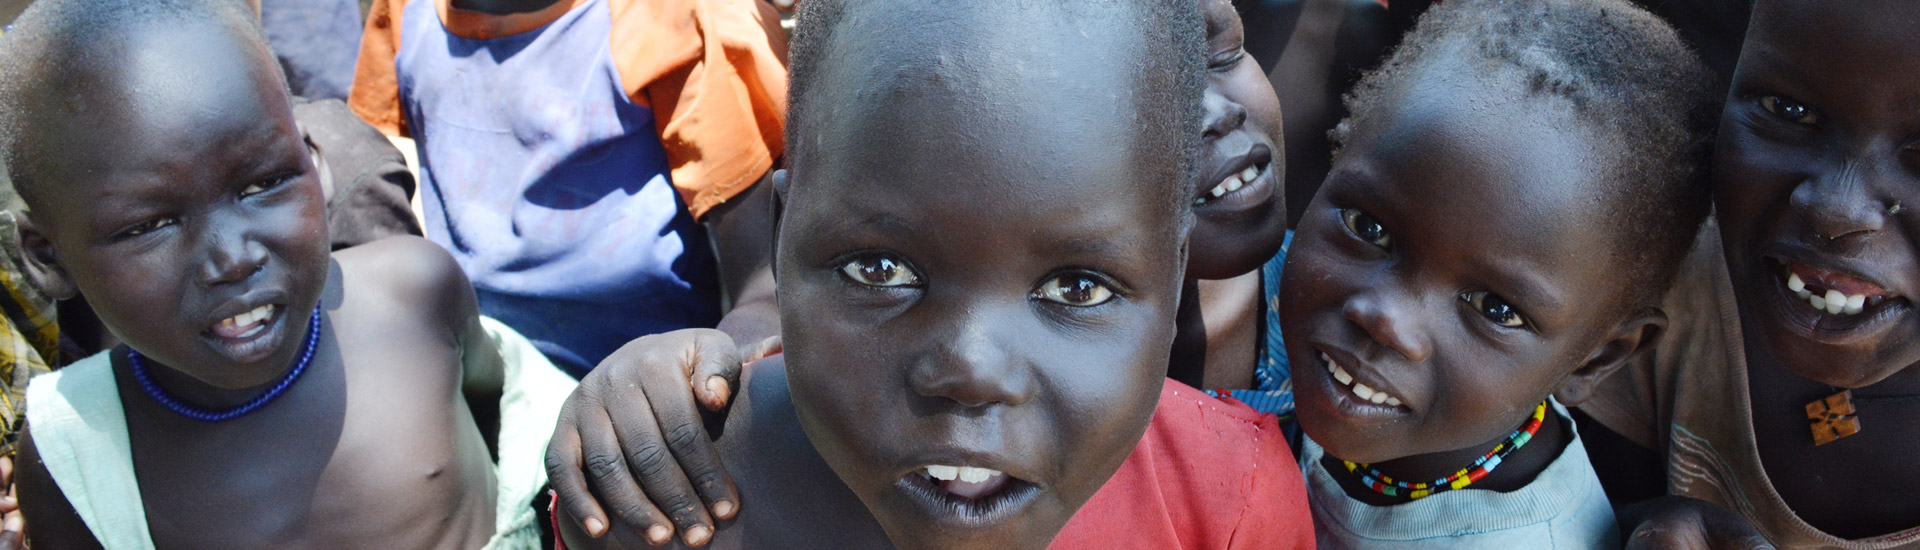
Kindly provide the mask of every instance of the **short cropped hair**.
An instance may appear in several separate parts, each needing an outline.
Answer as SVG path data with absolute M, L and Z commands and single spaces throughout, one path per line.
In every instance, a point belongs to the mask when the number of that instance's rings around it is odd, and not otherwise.
M 104 83 L 101 71 L 113 66 L 114 57 L 125 55 L 121 45 L 130 33 L 152 26 L 183 22 L 213 22 L 234 30 L 241 38 L 266 48 L 264 34 L 247 4 L 239 0 L 36 0 L 13 24 L 12 30 L 0 36 L 0 156 L 17 194 L 31 206 L 41 177 L 30 168 L 33 154 L 31 119 L 35 110 L 62 110 L 69 113 L 84 108 L 85 102 L 74 98 L 93 93 Z
M 1167 196 L 1167 207 L 1188 224 L 1198 176 L 1197 162 L 1204 111 L 1201 104 L 1205 88 L 1206 29 L 1198 3 L 1191 0 L 1003 0 L 989 3 L 1015 9 L 1045 4 L 1069 14 L 1108 19 L 1112 14 L 1091 12 L 1093 8 L 1111 6 L 1133 11 L 1131 19 L 1143 25 L 1141 39 L 1150 55 L 1114 61 L 1133 65 L 1137 76 L 1138 126 L 1145 149 L 1171 151 L 1178 185 L 1175 194 Z M 884 9 L 883 3 L 869 0 L 811 0 L 801 3 L 789 49 L 790 93 L 787 125 L 788 165 L 803 164 L 813 141 L 804 138 L 815 125 L 810 91 L 821 84 L 848 85 L 853 83 L 821 83 L 822 64 L 835 44 L 835 29 L 851 10 Z
M 1613 246 L 1614 260 L 1626 262 L 1634 288 L 1667 288 L 1711 207 L 1705 169 L 1718 114 L 1712 74 L 1669 24 L 1625 0 L 1449 0 L 1428 10 L 1383 65 L 1367 74 L 1345 100 L 1351 116 L 1331 134 L 1337 145 L 1381 113 L 1392 112 L 1395 89 L 1429 61 L 1450 54 L 1468 56 L 1469 65 L 1494 77 L 1516 79 L 1529 95 L 1559 98 L 1571 106 L 1571 120 L 1624 149 L 1623 157 L 1609 160 L 1606 214 L 1625 240 Z M 1629 293 L 1648 305 L 1665 292 Z

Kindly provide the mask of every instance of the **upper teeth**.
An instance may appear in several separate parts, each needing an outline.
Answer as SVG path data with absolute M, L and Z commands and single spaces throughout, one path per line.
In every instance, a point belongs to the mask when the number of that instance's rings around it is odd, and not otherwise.
M 1241 171 L 1228 176 L 1209 191 L 1195 201 L 1195 204 L 1203 204 L 1210 198 L 1216 198 L 1239 189 L 1260 175 L 1260 169 L 1251 166 Z
M 925 467 L 926 474 L 931 478 L 944 481 L 952 481 L 957 479 L 962 482 L 971 483 L 981 483 L 995 476 L 1003 475 L 1001 471 L 985 468 L 980 468 L 965 466 L 937 465 L 929 465 Z
M 1354 377 L 1325 353 L 1321 353 L 1320 358 L 1327 366 L 1328 371 L 1341 385 L 1348 386 L 1351 392 L 1362 400 L 1394 407 L 1399 407 L 1402 403 L 1400 399 L 1385 392 L 1354 381 Z
M 272 313 L 274 306 L 269 304 L 258 307 L 254 309 L 226 319 L 220 323 L 224 326 L 245 326 L 266 318 Z
M 1829 314 L 1840 314 L 1851 315 L 1861 313 L 1866 306 L 1881 303 L 1885 296 L 1849 295 L 1830 288 L 1824 294 L 1816 294 L 1807 288 L 1805 281 L 1796 273 L 1789 271 L 1787 275 L 1786 286 L 1799 297 L 1808 301 L 1812 308 L 1824 311 Z

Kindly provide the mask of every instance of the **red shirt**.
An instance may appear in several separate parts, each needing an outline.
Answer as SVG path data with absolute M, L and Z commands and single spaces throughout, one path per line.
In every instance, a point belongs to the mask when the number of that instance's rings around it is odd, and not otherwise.
M 1164 386 L 1153 420 L 1134 451 L 1114 475 L 1069 522 L 1050 547 L 1057 550 L 1131 548 L 1176 549 L 1313 549 L 1312 522 L 1301 474 L 1275 416 L 1258 413 L 1238 401 L 1213 397 L 1169 379 Z

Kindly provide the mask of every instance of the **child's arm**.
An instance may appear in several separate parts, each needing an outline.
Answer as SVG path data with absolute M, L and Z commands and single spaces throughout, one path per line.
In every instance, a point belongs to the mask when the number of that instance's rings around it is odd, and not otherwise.
M 1704 548 L 1718 550 L 1771 550 L 1775 548 L 1744 518 L 1729 510 L 1701 500 L 1678 496 L 1665 496 L 1622 507 L 1617 520 L 1626 540 L 1625 547 L 1629 550 L 1643 550 L 1685 548 Z
M 103 548 L 65 497 L 38 455 L 28 426 L 21 434 L 16 462 L 17 498 L 27 522 L 31 527 L 28 537 L 33 545 L 42 548 L 75 549 Z
M 678 527 L 690 542 L 707 540 L 714 531 L 714 516 L 729 520 L 738 510 L 739 497 L 709 436 L 695 401 L 716 412 L 726 409 L 744 363 L 778 352 L 777 337 L 754 349 L 741 350 L 727 334 L 713 329 L 687 329 L 638 339 L 622 347 L 586 376 L 565 405 L 547 453 L 547 469 L 560 506 L 574 527 L 595 538 L 605 535 L 612 524 L 609 511 L 653 544 L 666 543 Z

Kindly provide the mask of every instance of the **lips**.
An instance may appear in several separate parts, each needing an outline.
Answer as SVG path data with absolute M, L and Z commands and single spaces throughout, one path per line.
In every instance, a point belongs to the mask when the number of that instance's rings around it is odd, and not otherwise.
M 1382 378 L 1373 370 L 1360 363 L 1351 355 L 1334 348 L 1316 345 L 1318 364 L 1326 379 L 1323 387 L 1336 413 L 1343 417 L 1370 422 L 1392 422 L 1405 420 L 1412 410 L 1402 402 L 1405 394 Z
M 1218 171 L 1201 182 L 1202 191 L 1193 204 L 1199 206 L 1236 199 L 1239 195 L 1250 194 L 1271 184 L 1272 152 L 1266 145 L 1255 144 L 1244 154 L 1222 162 Z
M 1779 256 L 1767 256 L 1767 266 L 1771 271 L 1773 307 L 1783 321 L 1783 326 L 1810 340 L 1830 345 L 1852 344 L 1876 337 L 1892 327 L 1911 310 L 1909 298 L 1897 288 L 1885 284 L 1883 279 L 1831 263 L 1803 259 L 1807 254 L 1790 254 Z
M 285 339 L 287 322 L 284 303 L 275 292 L 239 299 L 220 309 L 225 316 L 209 324 L 200 336 L 214 351 L 236 363 L 247 364 L 264 360 L 275 352 Z
M 896 481 L 895 486 L 910 501 L 918 505 L 938 525 L 970 530 L 990 528 L 1011 522 L 1036 499 L 1040 488 L 1037 484 L 1005 471 L 1007 461 L 991 456 L 971 453 L 940 453 L 941 458 L 928 459 L 904 474 Z

